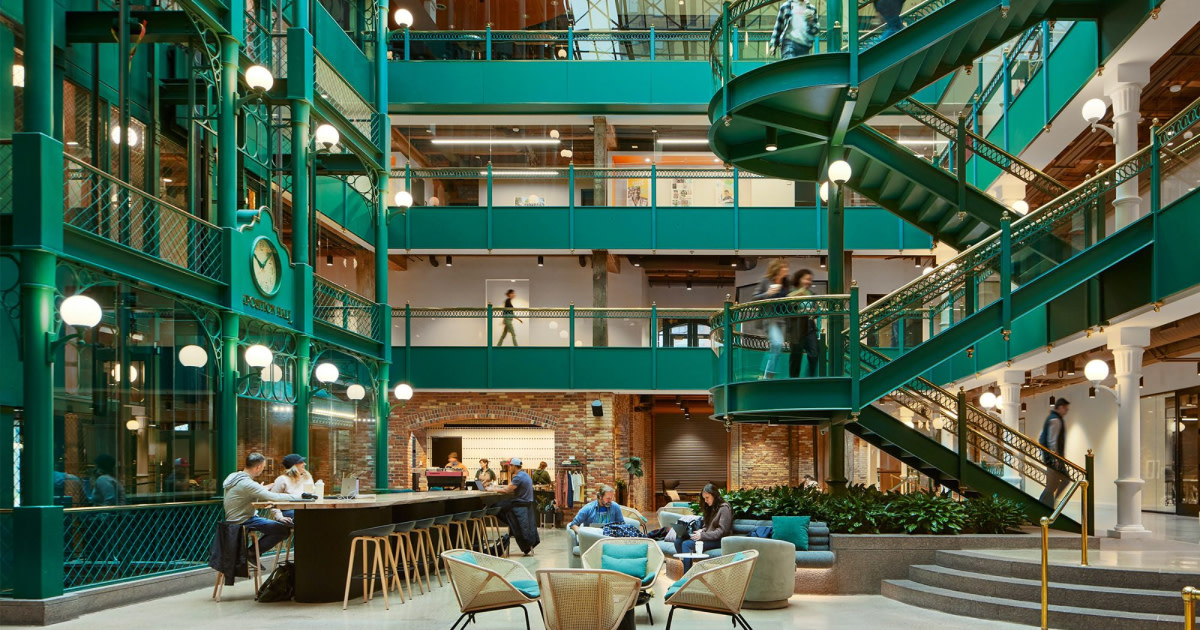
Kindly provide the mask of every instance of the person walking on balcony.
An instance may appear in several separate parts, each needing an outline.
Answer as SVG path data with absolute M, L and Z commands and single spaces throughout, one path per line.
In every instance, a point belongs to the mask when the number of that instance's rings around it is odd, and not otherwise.
M 791 353 L 789 364 L 789 378 L 800 378 L 802 358 L 807 360 L 806 376 L 811 378 L 817 376 L 817 324 L 815 318 L 810 316 L 794 317 L 789 326 L 790 337 L 789 341 Z M 808 269 L 802 269 L 793 275 L 792 282 L 795 289 L 788 294 L 789 297 L 808 297 L 813 295 L 811 288 L 813 281 L 813 272 Z
M 513 320 L 523 323 L 523 320 L 515 317 L 513 301 L 516 295 L 515 290 L 511 289 L 506 292 L 506 297 L 503 309 L 503 316 L 502 333 L 497 344 L 498 347 L 503 345 L 505 337 L 511 335 L 511 340 L 514 347 L 518 346 Z
M 787 0 L 780 5 L 775 26 L 767 47 L 768 56 L 773 56 L 778 50 L 782 59 L 788 59 L 809 54 L 819 32 L 818 20 L 816 7 L 806 0 Z
M 759 284 L 756 292 L 753 296 L 753 300 L 766 300 L 784 297 L 788 294 L 788 278 L 789 270 L 786 260 L 778 258 L 771 261 L 768 266 L 766 274 Z M 774 378 L 779 358 L 782 352 L 784 338 L 783 319 L 773 317 L 766 319 L 768 346 L 768 354 L 764 357 L 763 366 L 763 379 L 769 379 Z
M 1069 401 L 1063 398 L 1058 398 L 1042 429 L 1038 441 L 1046 450 L 1042 456 L 1046 471 L 1046 484 L 1039 500 L 1048 507 L 1055 508 L 1057 501 L 1057 497 L 1068 484 L 1068 480 L 1066 466 L 1062 458 L 1065 452 L 1065 417 L 1069 409 Z
M 898 32 L 904 28 L 904 23 L 901 17 L 903 9 L 904 0 L 875 0 L 874 4 L 879 16 L 883 19 L 885 28 L 883 37 L 888 37 Z

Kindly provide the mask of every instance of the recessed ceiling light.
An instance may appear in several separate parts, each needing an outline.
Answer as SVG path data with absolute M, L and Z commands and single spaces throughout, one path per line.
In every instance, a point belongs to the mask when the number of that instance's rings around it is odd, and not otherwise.
M 433 138 L 430 143 L 437 145 L 473 145 L 478 144 L 501 145 L 557 145 L 561 140 L 548 138 Z
M 638 145 L 632 145 L 633 150 L 634 149 L 638 149 Z
M 1182 85 L 1178 84 L 1174 84 L 1169 87 L 1169 91 L 1172 93 L 1179 93 L 1182 89 Z
M 657 143 L 665 145 L 708 145 L 708 138 L 658 138 Z

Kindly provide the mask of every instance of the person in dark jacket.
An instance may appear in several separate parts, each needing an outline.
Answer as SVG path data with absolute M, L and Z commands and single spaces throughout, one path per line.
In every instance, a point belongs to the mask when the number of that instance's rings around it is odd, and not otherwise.
M 1069 480 L 1066 474 L 1066 465 L 1060 458 L 1065 454 L 1065 417 L 1069 409 L 1070 402 L 1063 398 L 1058 398 L 1050 414 L 1044 423 L 1038 442 L 1051 453 L 1043 453 L 1043 461 L 1046 466 L 1047 482 L 1039 500 L 1048 507 L 1055 507 L 1058 495 L 1066 488 Z
M 904 28 L 904 23 L 901 17 L 903 9 L 904 0 L 875 0 L 874 4 L 877 12 L 884 21 L 885 25 L 884 37 L 888 37 L 898 32 Z
M 711 550 L 720 548 L 722 539 L 733 534 L 733 516 L 731 507 L 723 498 L 714 484 L 710 483 L 703 488 L 701 495 L 703 518 L 703 528 L 692 533 L 690 538 L 684 539 L 676 538 L 675 545 L 678 553 L 695 553 L 697 543 L 702 543 L 705 554 Z M 682 561 L 685 574 L 690 568 L 692 563 L 690 559 L 683 557 Z
M 791 356 L 789 362 L 789 378 L 800 378 L 802 360 L 807 358 L 807 367 L 805 374 L 808 378 L 817 376 L 817 358 L 818 353 L 817 324 L 815 318 L 807 316 L 793 317 L 789 327 L 789 340 Z M 811 288 L 813 281 L 813 272 L 808 269 L 801 269 L 792 277 L 792 284 L 795 289 L 789 293 L 789 297 L 805 297 L 813 295 Z
M 759 284 L 753 298 L 755 300 L 765 300 L 786 297 L 788 292 L 788 278 L 789 270 L 786 260 L 778 258 L 771 261 L 768 266 L 766 274 Z M 774 378 L 784 342 L 783 320 L 779 318 L 771 318 L 766 320 L 768 343 L 768 352 L 763 361 L 763 379 L 769 379 Z

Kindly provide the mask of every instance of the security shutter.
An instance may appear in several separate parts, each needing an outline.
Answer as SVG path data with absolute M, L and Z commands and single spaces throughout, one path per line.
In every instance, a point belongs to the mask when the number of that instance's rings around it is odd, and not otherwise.
M 654 417 L 654 457 L 655 493 L 660 492 L 663 480 L 680 480 L 678 491 L 686 493 L 699 493 L 706 483 L 713 482 L 725 483 L 728 477 L 728 446 L 729 434 L 721 423 L 704 418 L 693 416 L 691 420 L 685 420 L 682 414 L 659 414 Z

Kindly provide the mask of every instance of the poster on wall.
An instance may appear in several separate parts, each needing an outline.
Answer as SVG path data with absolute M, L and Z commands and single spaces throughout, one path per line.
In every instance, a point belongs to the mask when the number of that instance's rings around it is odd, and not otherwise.
M 630 179 L 626 180 L 626 188 L 624 197 L 626 206 L 641 207 L 646 207 L 650 205 L 650 179 Z
M 519 206 L 545 206 L 545 199 L 538 195 L 533 194 L 525 196 L 519 196 L 515 197 L 514 205 Z
M 692 181 L 689 179 L 677 178 L 672 181 L 671 188 L 671 206 L 686 207 L 692 205 Z
M 734 183 L 734 179 L 726 179 L 721 182 L 720 198 L 719 205 L 728 207 L 732 207 L 734 204 L 734 197 L 733 193 Z

